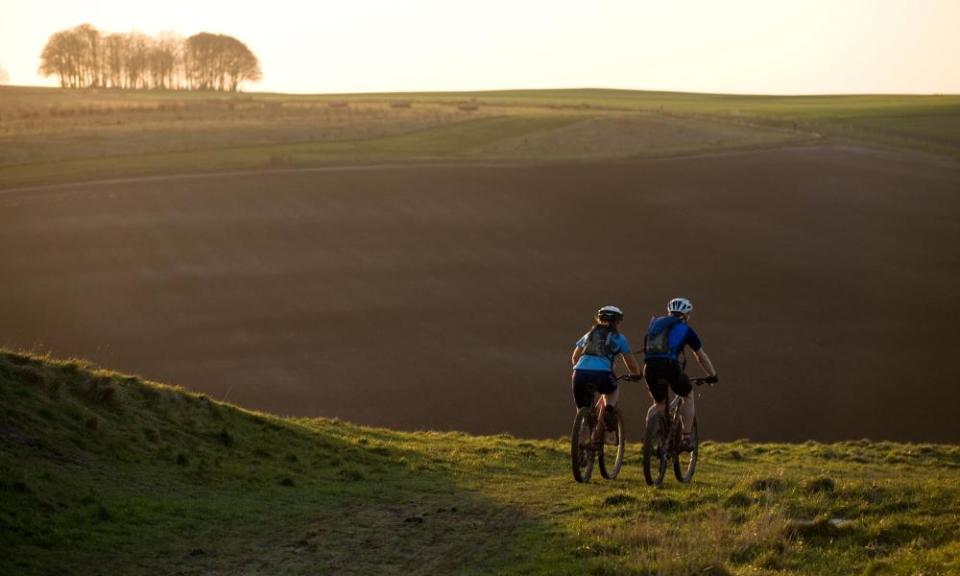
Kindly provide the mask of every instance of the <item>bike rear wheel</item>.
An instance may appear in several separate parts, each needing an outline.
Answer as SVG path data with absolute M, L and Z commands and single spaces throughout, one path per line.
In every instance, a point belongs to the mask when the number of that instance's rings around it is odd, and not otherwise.
M 604 435 L 604 440 L 599 450 L 598 457 L 598 462 L 600 471 L 603 478 L 613 480 L 619 473 L 622 466 L 625 448 L 625 440 L 623 430 L 623 422 L 621 413 L 612 406 L 607 406 L 606 411 L 613 414 L 616 423 L 614 427 L 607 429 Z
M 661 412 L 651 417 L 646 426 L 642 454 L 642 462 L 645 481 L 649 485 L 662 486 L 667 466 L 667 446 L 665 430 L 667 423 L 665 415 Z
M 588 483 L 591 476 L 596 453 L 592 445 L 592 438 L 593 428 L 592 424 L 593 416 L 593 409 L 584 407 L 579 409 L 574 421 L 571 437 L 571 455 L 573 476 L 578 483 Z
M 690 482 L 694 474 L 698 458 L 699 448 L 698 428 L 696 418 L 694 418 L 691 436 L 691 441 L 694 448 L 690 452 L 678 450 L 673 460 L 673 467 L 676 478 L 682 483 L 686 483 Z M 678 427 L 676 445 L 680 446 L 680 439 L 679 435 L 682 434 L 682 428 Z

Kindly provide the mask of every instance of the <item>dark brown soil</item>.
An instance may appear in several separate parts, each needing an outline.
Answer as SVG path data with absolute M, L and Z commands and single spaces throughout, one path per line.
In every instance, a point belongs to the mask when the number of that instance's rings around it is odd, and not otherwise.
M 660 313 L 669 296 L 686 295 L 697 305 L 692 320 L 722 375 L 721 386 L 705 391 L 698 405 L 702 436 L 721 439 L 792 440 L 857 438 L 960 441 L 960 378 L 954 354 L 960 342 L 960 167 L 916 156 L 825 146 L 618 164 L 372 168 L 156 179 L 0 193 L 0 344 L 92 359 L 102 365 L 189 387 L 248 407 L 301 416 L 337 416 L 362 423 L 408 428 L 444 428 L 553 437 L 566 434 L 574 413 L 569 387 L 569 353 L 599 304 L 617 304 L 626 310 L 625 334 L 638 346 L 650 315 Z M 643 384 L 626 383 L 622 399 L 628 431 L 637 440 L 648 399 Z

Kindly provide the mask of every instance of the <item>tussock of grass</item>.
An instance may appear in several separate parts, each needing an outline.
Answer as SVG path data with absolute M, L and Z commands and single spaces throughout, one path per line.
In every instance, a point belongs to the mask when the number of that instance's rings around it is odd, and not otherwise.
M 821 477 L 804 481 L 803 489 L 807 494 L 826 493 L 833 492 L 835 488 L 835 482 L 830 477 Z
M 757 478 L 750 482 L 750 489 L 754 491 L 764 492 L 766 491 L 777 492 L 783 489 L 784 485 L 782 478 L 774 477 Z
M 603 501 L 603 506 L 612 506 L 614 507 L 619 506 L 632 505 L 637 502 L 637 498 L 628 494 L 622 493 L 606 497 Z
M 421 574 L 472 573 L 521 574 L 896 574 L 951 574 L 960 571 L 958 447 L 868 442 L 790 445 L 704 442 L 695 483 L 651 489 L 643 484 L 635 446 L 629 446 L 626 465 L 618 481 L 578 485 L 570 478 L 566 439 L 521 441 L 508 435 L 478 437 L 452 432 L 407 433 L 361 427 L 330 419 L 284 419 L 239 409 L 178 389 L 102 370 L 82 362 L 62 362 L 3 351 L 0 366 L 0 573 L 264 573 Z

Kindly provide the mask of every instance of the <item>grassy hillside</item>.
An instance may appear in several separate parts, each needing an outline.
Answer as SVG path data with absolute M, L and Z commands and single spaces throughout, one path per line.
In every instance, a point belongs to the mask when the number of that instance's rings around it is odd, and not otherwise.
M 774 146 L 836 138 L 921 150 L 960 157 L 960 96 L 816 96 L 802 97 L 736 96 L 611 90 L 560 90 L 340 95 L 224 94 L 167 92 L 137 92 L 0 87 L 0 188 L 80 180 L 177 172 L 272 168 L 392 162 L 481 161 L 562 161 L 604 158 L 635 158 Z
M 779 445 L 743 442 L 705 445 L 696 482 L 653 490 L 643 485 L 634 446 L 620 480 L 577 486 L 569 476 L 566 442 L 427 432 L 408 433 L 359 427 L 333 420 L 293 420 L 245 411 L 183 390 L 93 368 L 81 362 L 59 362 L 6 352 L 0 355 L 0 569 L 1 574 L 494 574 L 954 574 L 960 571 L 960 447 L 875 443 Z

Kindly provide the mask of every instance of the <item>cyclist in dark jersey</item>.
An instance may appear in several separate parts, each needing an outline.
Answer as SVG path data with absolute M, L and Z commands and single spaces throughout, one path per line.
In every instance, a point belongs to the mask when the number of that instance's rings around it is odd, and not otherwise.
M 687 322 L 693 307 L 691 302 L 685 298 L 673 298 L 667 305 L 668 316 L 652 318 L 645 341 L 644 376 L 654 403 L 647 412 L 647 422 L 656 413 L 663 410 L 667 396 L 667 385 L 676 394 L 684 399 L 681 409 L 681 415 L 683 423 L 683 434 L 682 445 L 685 450 L 691 447 L 691 435 L 695 412 L 694 397 L 691 393 L 692 389 L 691 381 L 685 373 L 685 348 L 690 348 L 698 364 L 708 374 L 707 383 L 713 383 L 719 381 L 717 373 L 703 347 L 700 338 Z

